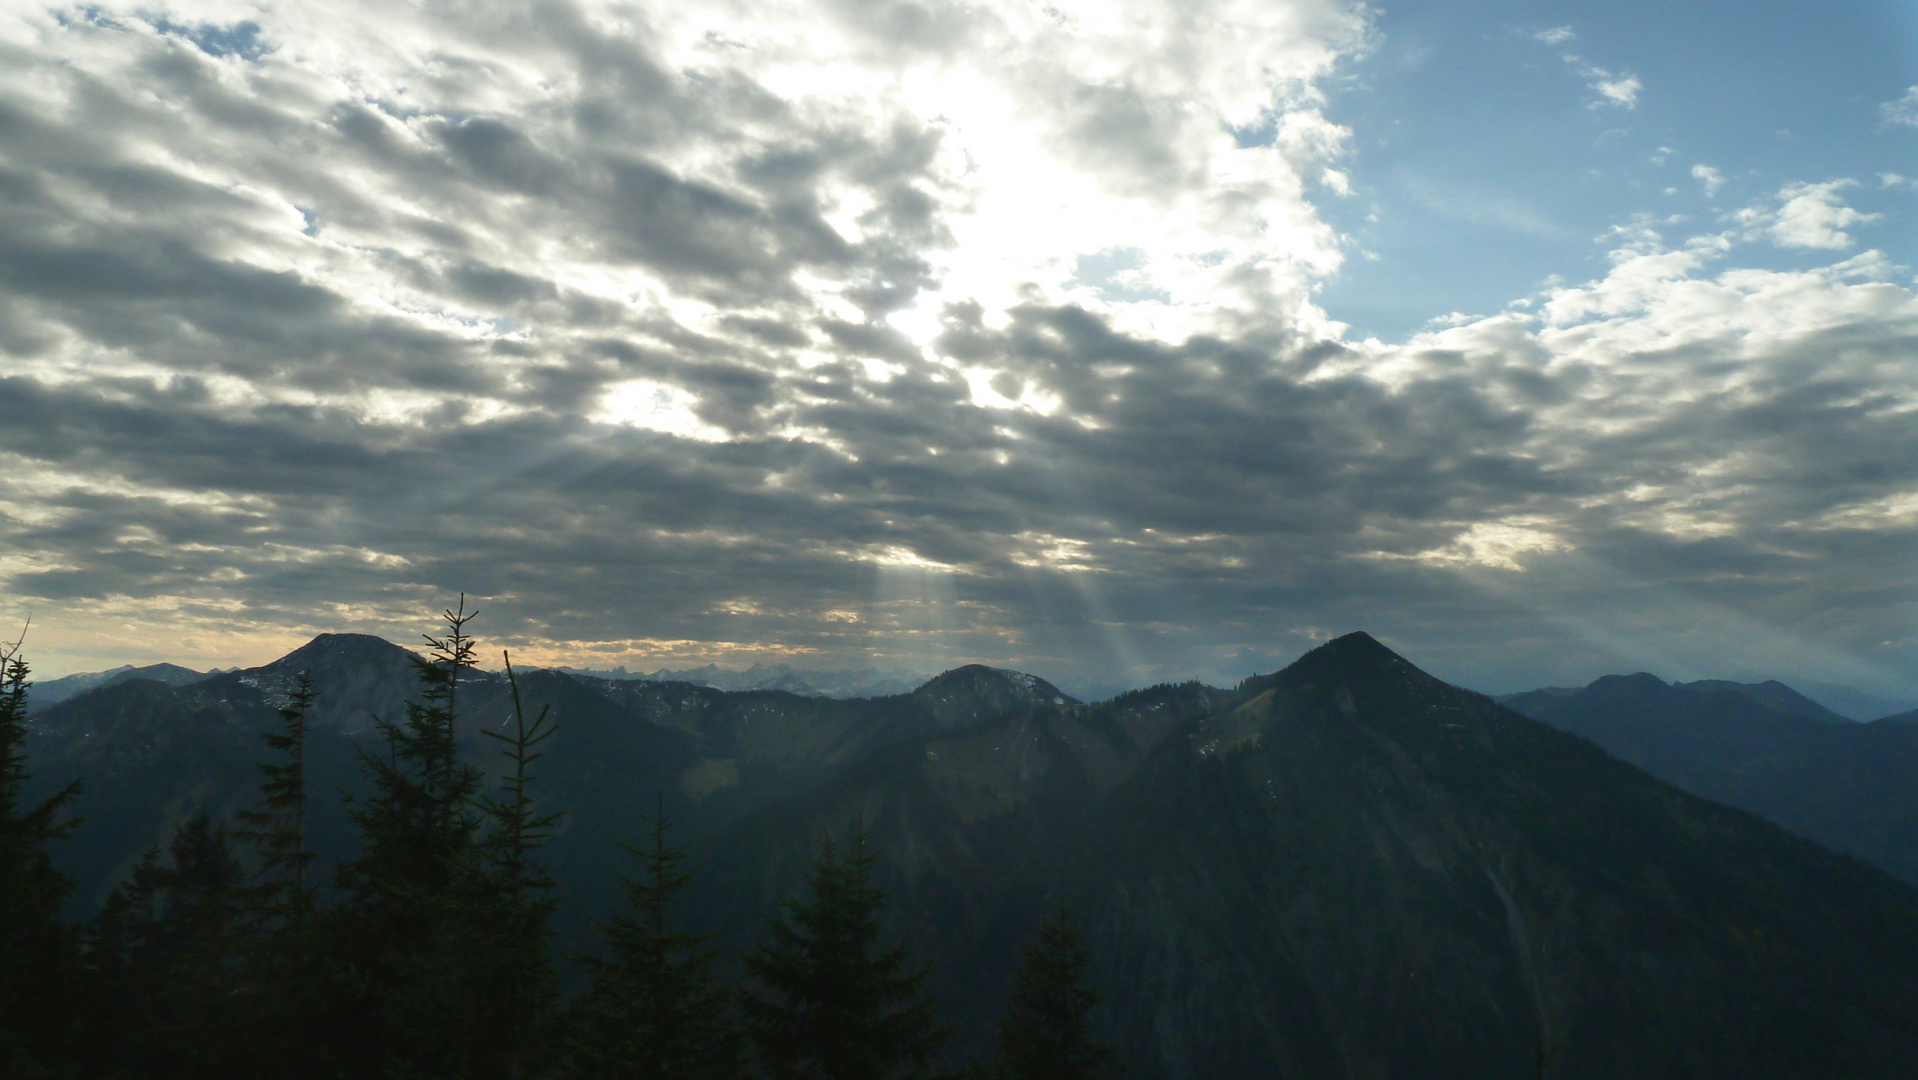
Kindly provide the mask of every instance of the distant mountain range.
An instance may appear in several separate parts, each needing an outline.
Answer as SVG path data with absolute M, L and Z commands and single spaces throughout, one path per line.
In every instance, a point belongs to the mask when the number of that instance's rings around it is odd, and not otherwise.
M 687 669 L 659 669 L 650 673 L 632 672 L 622 666 L 608 670 L 558 666 L 552 670 L 602 679 L 681 682 L 724 690 L 781 690 L 800 695 L 836 698 L 878 697 L 910 692 L 930 679 L 930 675 L 902 668 L 883 669 L 831 670 L 801 669 L 788 664 L 756 663 L 747 669 L 730 669 L 711 664 Z M 168 663 L 141 666 L 125 665 L 101 672 L 79 673 L 36 683 L 32 707 L 37 711 L 89 690 L 135 679 L 148 679 L 180 687 L 226 670 L 203 672 Z
M 799 695 L 845 699 L 906 694 L 928 681 L 931 675 L 906 668 L 816 669 L 758 662 L 745 669 L 722 668 L 715 664 L 680 669 L 660 668 L 649 673 L 631 671 L 622 665 L 607 670 L 558 665 L 551 670 L 602 679 L 680 682 L 722 690 L 781 690 Z M 1684 685 L 1735 688 L 1759 701 L 1792 701 L 1791 708 L 1814 707 L 1818 715 L 1863 722 L 1906 712 L 1918 712 L 1918 701 L 1885 698 L 1842 685 L 1802 680 L 1797 689 L 1776 681 L 1746 683 L 1708 680 Z M 179 687 L 228 669 L 201 672 L 165 662 L 140 667 L 125 665 L 107 671 L 76 674 L 39 682 L 34 689 L 33 709 L 42 709 L 87 690 L 143 677 Z M 1124 687 L 1103 687 L 1081 695 L 1092 701 L 1122 693 Z M 1554 687 L 1527 693 L 1572 694 L 1579 689 Z
M 1756 813 L 1799 834 L 1875 864 L 1918 885 L 1918 713 L 1889 717 L 1869 723 L 1851 722 L 1779 683 L 1745 684 L 1711 681 L 1668 684 L 1648 673 L 1604 677 L 1576 690 L 1551 689 L 1504 696 L 1500 701 L 1527 715 L 1592 740 L 1610 753 L 1692 793 Z
M 1040 914 L 1062 900 L 1080 914 L 1110 997 L 1108 1028 L 1139 1075 L 1159 1077 L 1470 1077 L 1531 1075 L 1534 1051 L 1560 1047 L 1551 1075 L 1569 1077 L 1892 1076 L 1911 1066 L 1916 1035 L 1891 1034 L 1918 983 L 1918 891 L 1746 815 L 1686 795 L 1576 739 L 1432 678 L 1362 634 L 1320 647 L 1284 671 L 1225 692 L 1192 684 L 1140 692 L 1089 708 L 1040 707 L 895 745 L 810 793 L 756 811 L 703 849 L 698 904 L 736 949 L 758 940 L 765 904 L 798 883 L 810 837 L 859 815 L 883 840 L 897 928 L 936 962 L 942 1000 L 976 1025 L 993 1014 L 1012 948 Z
M 800 695 L 843 699 L 886 696 L 910 692 L 927 681 L 930 676 L 913 670 L 870 668 L 851 670 L 822 670 L 797 668 L 791 665 L 756 663 L 745 669 L 725 669 L 712 664 L 686 669 L 659 669 L 650 673 L 629 672 L 624 666 L 603 670 L 559 666 L 555 671 L 614 680 L 636 679 L 657 682 L 681 682 L 723 690 L 781 690 Z
M 1792 685 L 1806 696 L 1834 712 L 1853 721 L 1865 722 L 1897 714 L 1918 711 L 1918 700 L 1906 698 L 1888 698 L 1864 692 L 1851 687 L 1811 680 L 1794 680 Z
M 1705 693 L 1722 691 L 1788 714 L 1830 722 L 1844 721 L 1869 722 L 1913 711 L 1918 702 L 1884 698 L 1834 684 L 1811 682 L 1800 683 L 1804 691 L 1776 680 L 1744 683 L 1726 680 L 1701 680 L 1668 684 L 1681 689 Z M 1575 697 L 1587 687 L 1553 687 L 1493 696 L 1503 703 Z
M 1667 684 L 1639 675 L 1497 700 L 1443 684 L 1361 633 L 1234 688 L 1166 684 L 1087 705 L 1033 675 L 976 666 L 951 670 L 902 693 L 859 700 L 540 670 L 521 679 L 526 698 L 551 709 L 560 729 L 539 769 L 541 806 L 567 814 L 544 857 L 565 891 L 560 936 L 570 949 L 613 904 L 646 808 L 662 795 L 699 872 L 686 920 L 720 935 L 730 955 L 759 939 L 766 915 L 799 883 L 815 836 L 861 818 L 880 840 L 891 927 L 936 965 L 932 989 L 967 1050 L 986 1046 L 1015 948 L 1041 914 L 1063 901 L 1084 931 L 1107 1002 L 1099 1022 L 1142 1080 L 1530 1076 L 1535 1052 L 1556 1047 L 1550 1077 L 1757 1078 L 1918 1075 L 1918 889 L 1698 792 L 1728 782 L 1720 800 L 1824 782 L 1824 799 L 1758 810 L 1809 836 L 1823 809 L 1893 798 L 1903 722 L 1853 723 L 1776 684 Z M 416 689 L 407 652 L 375 637 L 326 634 L 274 663 L 177 684 L 134 676 L 97 685 L 34 714 L 28 744 L 37 791 L 79 776 L 87 825 L 56 856 L 80 884 L 76 914 L 95 906 L 141 851 L 198 808 L 226 813 L 253 798 L 264 731 L 298 671 L 311 671 L 320 693 L 310 757 L 314 843 L 331 862 L 352 849 L 340 798 L 362 789 L 354 757 L 370 748 L 372 716 L 395 716 Z M 473 762 L 491 767 L 476 731 L 505 717 L 504 679 L 477 672 L 459 696 Z M 1918 842 L 1887 825 L 1873 859 L 1898 870 Z M 1743 789 L 1728 761 L 1772 778 Z M 1794 772 L 1794 754 L 1844 765 Z
M 179 687 L 204 678 L 209 674 L 168 663 L 143 666 L 125 665 L 102 672 L 82 673 L 38 682 L 34 685 L 30 705 L 35 712 L 87 691 L 136 679 L 145 679 Z

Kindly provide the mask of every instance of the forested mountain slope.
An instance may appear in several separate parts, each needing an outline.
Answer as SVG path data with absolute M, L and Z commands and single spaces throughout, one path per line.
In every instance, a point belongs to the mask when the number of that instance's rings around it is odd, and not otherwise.
M 738 946 L 754 940 L 760 915 L 797 880 L 809 836 L 860 816 L 884 844 L 897 928 L 938 964 L 942 1002 L 975 1048 L 986 1038 L 1008 949 L 1057 901 L 1080 913 L 1108 999 L 1104 1028 L 1142 1078 L 1528 1076 L 1542 1036 L 1558 1077 L 1773 1077 L 1902 1075 L 1918 1066 L 1918 893 L 1878 871 L 1656 780 L 1590 744 L 1427 676 L 1365 635 L 1349 635 L 1230 695 L 1196 695 L 1127 716 L 1121 707 L 1041 708 L 893 748 L 819 790 L 758 810 L 707 852 L 700 909 Z
M 1811 712 L 1788 700 L 1762 701 L 1737 684 L 1696 683 L 1669 685 L 1650 674 L 1604 677 L 1575 692 L 1532 692 L 1503 698 L 1515 710 L 1590 739 L 1616 756 L 1697 795 L 1748 810 L 1834 849 L 1857 856 L 1918 885 L 1918 726 L 1891 718 L 1871 723 L 1856 723 Z
M 537 768 L 539 807 L 566 815 L 540 856 L 562 886 L 561 948 L 587 947 L 659 797 L 695 854 L 696 883 L 680 913 L 736 956 L 763 939 L 767 919 L 801 886 L 818 837 L 862 820 L 880 847 L 887 927 L 933 965 L 929 988 L 971 1054 L 986 1048 L 1018 947 L 1045 913 L 1064 903 L 1091 948 L 1102 1032 L 1146 1080 L 1531 1076 L 1536 1053 L 1553 1050 L 1552 1077 L 1738 1078 L 1918 1075 L 1918 890 L 1743 812 L 1683 792 L 1580 738 L 1432 678 L 1364 634 L 1352 634 L 1232 690 L 1168 684 L 1087 706 L 1033 676 L 973 666 L 946 673 L 908 695 L 849 701 L 530 671 L 519 680 L 523 698 L 559 724 Z M 73 907 L 88 912 L 142 851 L 199 808 L 223 814 L 251 802 L 259 782 L 260 744 L 298 671 L 312 671 L 318 696 L 308 745 L 314 845 L 329 862 L 352 855 L 343 797 L 364 789 L 357 754 L 380 749 L 371 717 L 396 714 L 412 694 L 407 653 L 378 639 L 331 634 L 272 664 L 175 687 L 142 679 L 94 689 L 34 716 L 30 744 L 36 790 L 83 778 L 88 825 L 55 852 L 82 887 Z M 1675 731 L 1743 731 L 1720 706 L 1760 710 L 1768 732 L 1867 732 L 1879 728 L 1775 710 L 1747 695 L 1626 680 L 1598 688 L 1631 701 L 1707 701 Z M 505 679 L 473 672 L 457 697 L 467 759 L 491 767 L 493 746 L 477 734 L 508 717 Z M 1598 696 L 1590 689 L 1548 696 L 1561 723 Z
M 559 730 L 541 765 L 541 802 L 566 812 L 549 854 L 580 924 L 613 901 L 623 864 L 619 852 L 644 831 L 635 813 L 661 794 L 689 837 L 697 839 L 757 806 L 816 784 L 878 746 L 1032 703 L 1071 700 L 1042 679 L 974 665 L 939 676 L 912 693 L 873 699 L 836 700 L 772 691 L 727 692 L 689 684 L 610 680 L 543 670 L 521 674 L 526 699 L 550 708 Z M 221 816 L 250 802 L 260 783 L 261 733 L 278 727 L 278 710 L 301 671 L 311 673 L 316 693 L 309 738 L 313 841 L 325 869 L 351 853 L 346 797 L 364 793 L 358 753 L 381 748 L 375 718 L 397 720 L 420 687 L 409 652 L 372 635 L 325 634 L 268 665 L 207 676 L 179 686 L 138 678 L 109 682 L 35 713 L 28 729 L 33 798 L 79 778 L 85 787 L 75 809 L 89 824 L 55 852 L 58 863 L 78 884 L 72 912 L 90 914 L 144 850 L 169 838 L 177 824 L 201 809 Z M 500 763 L 479 729 L 501 725 L 508 711 L 506 680 L 496 672 L 470 671 L 460 691 L 463 740 L 470 759 L 490 771 Z

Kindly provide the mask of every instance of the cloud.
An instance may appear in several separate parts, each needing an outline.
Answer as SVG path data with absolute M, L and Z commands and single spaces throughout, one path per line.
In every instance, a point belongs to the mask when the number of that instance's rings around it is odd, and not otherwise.
M 1619 640 L 1703 665 L 1730 640 L 1787 663 L 1906 665 L 1918 655 L 1908 633 L 1918 302 L 1873 255 L 1787 273 L 1741 266 L 1745 232 L 1667 240 L 1648 225 L 1621 232 L 1605 274 L 1396 343 L 1350 342 L 1312 297 L 1346 250 L 1312 203 L 1353 137 L 1327 118 L 1316 89 L 1369 32 L 1359 8 L 1305 1 L 1275 4 L 574 6 L 478 7 L 454 16 L 395 5 L 170 8 L 165 26 L 128 8 L 14 15 L 0 50 L 0 575 L 11 602 L 32 604 L 49 671 L 140 658 L 253 663 L 321 628 L 409 635 L 453 591 L 481 596 L 487 631 L 534 662 L 771 657 L 939 665 L 975 659 L 1118 683 L 1269 668 L 1331 626 L 1375 628 L 1450 676 L 1490 683 L 1614 665 Z M 1833 239 L 1860 221 L 1832 185 L 1796 185 L 1751 228 Z M 1520 230 L 1550 227 L 1521 203 L 1455 206 Z
M 1722 173 L 1714 167 L 1702 164 L 1695 164 L 1691 170 L 1691 175 L 1700 182 L 1704 189 L 1707 197 L 1715 196 L 1718 191 L 1725 183 L 1725 179 Z
M 1643 86 L 1637 76 L 1629 72 L 1615 72 L 1587 63 L 1577 54 L 1566 52 L 1560 57 L 1567 67 L 1583 79 L 1596 96 L 1589 104 L 1590 108 L 1614 107 L 1634 109 Z M 1549 46 L 1557 47 L 1571 40 L 1576 36 L 1569 25 L 1534 32 L 1533 38 Z
M 1605 69 L 1594 67 L 1581 67 L 1580 73 L 1598 97 L 1592 104 L 1594 108 L 1607 105 L 1629 109 L 1635 109 L 1642 84 L 1635 75 L 1622 72 L 1615 75 Z
M 1782 204 L 1770 221 L 1767 231 L 1773 242 L 1783 247 L 1841 250 L 1853 246 L 1854 240 L 1844 229 L 1879 220 L 1882 215 L 1861 213 L 1839 202 L 1838 192 L 1857 185 L 1851 180 L 1838 180 L 1818 184 L 1800 183 L 1788 185 L 1777 194 Z
M 1882 122 L 1888 125 L 1918 128 L 1918 86 L 1909 87 L 1901 98 L 1880 104 L 1879 109 Z

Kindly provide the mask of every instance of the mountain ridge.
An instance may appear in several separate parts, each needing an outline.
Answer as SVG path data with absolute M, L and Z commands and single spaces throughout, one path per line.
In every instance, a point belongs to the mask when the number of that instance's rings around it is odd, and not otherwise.
M 349 854 L 351 830 L 337 793 L 359 791 L 358 753 L 377 739 L 376 719 L 398 720 L 420 689 L 414 652 L 374 635 L 326 632 L 264 665 L 201 676 L 176 686 L 134 678 L 104 683 L 34 712 L 28 731 L 35 776 L 30 794 L 53 790 L 71 778 L 85 783 L 77 811 L 97 822 L 56 853 L 56 861 L 78 881 L 74 913 L 89 913 L 144 849 L 166 840 L 174 826 L 198 809 L 221 815 L 247 804 L 259 784 L 260 734 L 273 728 L 301 672 L 311 672 L 317 697 L 309 715 L 320 843 L 323 865 Z M 527 700 L 551 705 L 561 733 L 547 752 L 558 801 L 577 803 L 587 819 L 565 829 L 555 849 L 565 859 L 590 863 L 594 844 L 613 850 L 643 838 L 621 800 L 647 805 L 661 791 L 696 839 L 737 814 L 820 781 L 886 742 L 942 729 L 994 710 L 1058 694 L 1049 682 L 1021 673 L 970 665 L 927 681 L 920 696 L 909 693 L 869 699 L 829 699 L 767 689 L 729 692 L 689 684 L 604 679 L 537 668 L 520 673 Z M 500 723 L 509 710 L 504 677 L 497 671 L 473 670 L 461 682 L 462 739 L 469 760 L 490 772 L 496 759 L 478 729 Z M 617 866 L 595 864 L 571 886 L 592 903 L 610 903 L 617 892 Z
M 1533 718 L 1590 739 L 1614 755 L 1692 793 L 1750 811 L 1830 847 L 1862 858 L 1918 885 L 1918 771 L 1918 726 L 1891 719 L 1861 724 L 1796 708 L 1779 709 L 1760 696 L 1707 684 L 1669 684 L 1643 673 L 1632 676 L 1607 676 L 1568 694 L 1536 691 L 1502 697 L 1501 701 Z
M 1526 1072 L 1542 1030 L 1563 1080 L 1633 1075 L 1699 1080 L 1906 1074 L 1918 1069 L 1918 890 L 1747 813 L 1688 794 L 1575 735 L 1433 677 L 1365 632 L 1331 639 L 1284 668 L 1229 689 L 1168 683 L 1085 705 L 1038 677 L 970 664 L 940 674 L 910 693 L 852 701 L 528 670 L 520 690 L 558 722 L 541 764 L 541 801 L 567 814 L 543 854 L 567 897 L 556 931 L 563 949 L 581 948 L 620 894 L 621 845 L 641 840 L 639 810 L 663 799 L 698 872 L 684 917 L 739 955 L 801 882 L 819 833 L 863 820 L 879 844 L 888 929 L 935 966 L 928 987 L 959 1028 L 959 1049 L 984 1052 L 1017 948 L 1039 914 L 1066 903 L 1081 927 L 1107 1001 L 1098 1023 L 1145 1080 L 1249 1080 L 1271 1076 L 1454 1080 Z M 311 668 L 332 717 L 386 710 L 413 661 L 383 639 L 334 634 L 263 666 L 175 687 L 136 679 L 56 704 L 28 725 L 37 786 L 89 773 L 91 826 L 56 853 L 93 904 L 136 854 L 193 809 L 223 813 L 247 802 L 258 785 L 259 741 L 297 668 Z M 1681 688 L 1641 674 L 1598 681 L 1599 691 L 1627 704 L 1679 700 L 1762 714 L 1784 728 L 1838 737 L 1879 727 L 1789 715 L 1722 688 Z M 319 790 L 351 791 L 370 731 L 332 722 L 316 728 L 310 752 Z M 506 716 L 503 678 L 480 671 L 461 689 L 462 736 L 470 761 L 488 763 L 477 730 Z M 337 801 L 313 817 L 327 860 L 347 852 L 352 836 Z M 1591 687 L 1549 701 L 1577 705 Z
M 733 948 L 750 947 L 762 913 L 801 873 L 811 837 L 861 819 L 876 834 L 897 930 L 938 967 L 935 988 L 971 1048 L 988 1044 L 1002 962 L 1035 916 L 1063 901 L 1080 917 L 1107 1000 L 1101 1027 L 1145 1078 L 1474 1077 L 1525 1073 L 1542 1023 L 1563 1077 L 1885 1075 L 1918 1061 L 1918 1040 L 1902 1027 L 1918 1017 L 1918 893 L 1876 870 L 1793 837 L 1752 815 L 1694 798 L 1569 735 L 1430 676 L 1367 635 L 1347 635 L 1162 724 L 1138 753 L 1118 753 L 1101 707 L 1039 707 L 897 745 L 821 789 L 760 808 L 702 854 L 700 910 Z M 1845 929 L 1859 903 L 1882 934 Z M 1826 995 L 1805 1019 L 1800 995 Z M 1784 966 L 1759 941 L 1783 943 Z M 1731 929 L 1702 915 L 1722 909 Z

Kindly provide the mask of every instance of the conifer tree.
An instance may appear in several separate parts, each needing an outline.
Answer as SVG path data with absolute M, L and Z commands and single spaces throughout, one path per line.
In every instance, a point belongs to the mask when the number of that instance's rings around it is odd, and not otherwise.
M 79 822 L 66 815 L 80 788 L 76 780 L 29 808 L 24 806 L 24 787 L 30 778 L 25 749 L 30 668 L 21 653 L 24 638 L 0 645 L 0 1076 L 29 1078 L 51 1071 L 68 1031 L 75 986 L 75 938 L 59 921 L 59 913 L 73 886 L 51 863 L 47 845 L 70 834 Z
M 353 1074 L 478 1075 L 466 1067 L 478 1052 L 473 1014 L 484 946 L 475 936 L 471 894 L 482 824 L 475 800 L 481 788 L 480 773 L 458 755 L 458 694 L 463 676 L 475 665 L 474 643 L 465 629 L 477 612 L 467 612 L 463 596 L 458 610 L 443 612 L 448 628 L 443 637 L 426 636 L 428 655 L 414 660 L 423 687 L 420 701 L 407 703 L 403 722 L 375 718 L 386 745 L 384 755 L 362 752 L 360 760 L 373 792 L 350 812 L 360 836 L 360 854 L 340 868 L 337 881 L 346 899 L 332 916 L 328 944 L 335 958 L 339 1014 L 330 1020 L 340 1031 L 338 1071 Z
M 549 707 L 543 707 L 529 725 L 516 676 L 510 662 L 510 653 L 503 651 L 503 664 L 511 695 L 513 731 L 505 733 L 482 729 L 481 735 L 504 744 L 501 754 L 509 760 L 505 798 L 483 798 L 481 802 L 492 827 L 484 845 L 494 872 L 506 889 L 527 894 L 552 887 L 550 876 L 529 858 L 532 852 L 548 840 L 561 815 L 557 813 L 540 815 L 530 789 L 534 778 L 530 768 L 543 754 L 538 748 L 556 732 L 548 721 Z
M 247 891 L 247 913 L 250 926 L 242 990 L 257 1045 L 273 1047 L 275 1052 L 260 1064 L 259 1076 L 321 1076 L 325 1057 L 319 1050 L 326 1038 L 327 959 L 319 929 L 318 885 L 310 879 L 315 855 L 308 846 L 306 753 L 309 715 L 317 696 L 309 672 L 301 671 L 280 714 L 281 730 L 262 733 L 262 739 L 278 757 L 263 764 L 259 803 L 237 815 L 243 830 L 237 835 L 252 846 L 258 861 L 255 875 Z
M 87 1026 L 82 1056 L 96 1073 L 165 1080 L 257 1076 L 246 999 L 242 993 L 242 963 L 248 951 L 246 876 L 224 828 L 200 812 L 176 832 L 163 859 L 158 848 L 148 850 L 87 929 L 84 955 L 88 977 Z
M 683 866 L 687 852 L 666 843 L 668 823 L 662 794 L 653 818 L 650 846 L 627 849 L 642 863 L 641 877 L 625 881 L 630 907 L 601 925 L 611 956 L 590 959 L 591 988 L 575 1009 L 569 1076 L 610 1080 L 742 1080 L 745 1076 L 744 1039 L 732 1010 L 732 991 L 717 979 L 714 969 L 718 956 L 710 935 L 675 929 L 670 918 L 670 905 L 693 880 Z
M 309 671 L 300 672 L 286 706 L 279 710 L 283 726 L 281 731 L 263 733 L 262 738 L 282 759 L 261 765 L 264 774 L 259 805 L 237 814 L 244 829 L 239 835 L 257 850 L 260 862 L 255 911 L 271 923 L 301 923 L 313 908 L 315 895 L 308 871 L 316 856 L 307 848 L 305 753 L 308 715 L 316 697 Z
M 807 899 L 790 898 L 784 902 L 785 919 L 770 920 L 771 941 L 744 959 L 747 970 L 760 986 L 740 999 L 749 1030 L 767 1074 L 775 1080 L 884 1080 L 937 1075 L 936 1056 L 950 1033 L 923 992 L 930 968 L 909 968 L 906 942 L 882 947 L 879 915 L 887 895 L 871 881 L 878 857 L 871 834 L 856 821 L 841 844 L 829 834 L 822 835 L 810 873 Z
M 551 882 L 530 858 L 558 816 L 539 814 L 530 791 L 537 748 L 552 732 L 543 715 L 528 723 L 514 686 L 514 732 L 505 736 L 512 765 L 503 798 L 487 798 L 482 775 L 459 757 L 459 694 L 463 676 L 475 665 L 473 641 L 465 629 L 473 617 L 462 596 L 459 609 L 445 611 L 446 633 L 427 637 L 428 657 L 415 661 L 423 684 L 422 701 L 408 704 L 404 722 L 381 724 L 387 755 L 361 755 L 374 794 L 351 813 L 361 835 L 361 855 L 341 868 L 339 882 L 346 901 L 329 918 L 328 942 L 338 957 L 343 1006 L 328 1022 L 342 1032 L 335 1069 L 348 1074 L 509 1080 L 525 1073 L 558 999 L 558 978 L 550 953 Z
M 994 1080 L 1111 1080 L 1121 1074 L 1113 1048 L 1093 1038 L 1089 1015 L 1103 996 L 1085 982 L 1091 956 L 1072 927 L 1063 907 L 1043 923 L 1024 950 L 1014 974 L 1011 999 L 999 1024 Z
M 470 914 L 484 943 L 481 1029 L 495 1060 L 509 1077 L 519 1077 L 546 1046 L 559 1001 L 559 980 L 550 949 L 550 923 L 558 905 L 551 876 L 533 860 L 533 854 L 550 836 L 561 814 L 540 812 L 532 791 L 534 763 L 543 755 L 538 748 L 555 733 L 544 706 L 529 724 L 510 654 L 502 652 L 510 692 L 512 730 L 503 733 L 485 729 L 480 733 L 503 744 L 501 754 L 509 761 L 502 796 L 482 796 L 479 801 L 487 826 L 479 844 L 479 871 L 468 880 Z

